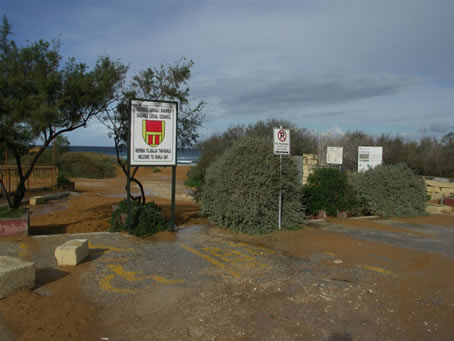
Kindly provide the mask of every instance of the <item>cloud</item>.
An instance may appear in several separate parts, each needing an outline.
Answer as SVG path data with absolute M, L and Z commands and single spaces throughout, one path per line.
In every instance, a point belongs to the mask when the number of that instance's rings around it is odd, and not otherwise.
M 246 77 L 214 79 L 195 86 L 194 91 L 200 94 L 204 93 L 213 98 L 219 97 L 216 104 L 219 112 L 222 108 L 224 115 L 243 115 L 247 113 L 253 113 L 262 114 L 281 109 L 316 107 L 361 100 L 379 96 L 390 95 L 405 91 L 420 84 L 420 80 L 416 78 L 388 75 L 347 75 L 343 74 L 329 75 L 313 75 L 281 74 L 278 79 L 268 79 L 268 73 L 264 72 L 254 77 Z M 322 116 L 338 116 L 347 112 L 335 110 L 316 114 Z M 314 116 L 315 114 L 309 114 L 306 116 Z
M 272 117 L 284 118 L 311 129 L 326 130 L 338 125 L 342 130 L 357 129 L 372 133 L 398 133 L 402 131 L 417 131 L 420 126 L 431 132 L 441 131 L 452 119 L 454 84 L 454 45 L 452 37 L 454 4 L 453 0 L 389 0 L 371 1 L 349 0 L 338 1 L 292 0 L 273 1 L 269 0 L 206 0 L 182 1 L 136 0 L 129 2 L 114 0 L 107 2 L 84 0 L 73 2 L 58 2 L 46 0 L 24 6 L 17 1 L 7 0 L 4 8 L 19 41 L 62 37 L 64 56 L 75 56 L 77 60 L 93 64 L 99 54 L 106 54 L 130 64 L 132 73 L 145 67 L 174 62 L 183 56 L 195 61 L 193 77 L 189 85 L 194 98 L 207 101 L 206 131 L 221 131 L 233 124 L 245 124 Z M 428 126 L 427 117 L 441 126 Z M 81 129 L 79 141 L 90 132 Z
M 448 132 L 452 130 L 454 130 L 454 125 L 450 125 L 445 122 L 432 122 L 429 126 L 429 127 L 422 128 L 418 130 L 418 133 L 427 134 L 433 134 L 431 133 L 439 134 L 443 134 Z

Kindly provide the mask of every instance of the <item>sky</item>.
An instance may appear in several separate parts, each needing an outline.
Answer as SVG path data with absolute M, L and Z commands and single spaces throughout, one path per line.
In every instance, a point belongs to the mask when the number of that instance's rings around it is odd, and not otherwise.
M 130 65 L 130 76 L 145 68 L 171 64 L 184 57 L 195 62 L 189 86 L 194 103 L 202 100 L 207 103 L 205 110 L 206 119 L 200 131 L 203 138 L 221 132 L 233 125 L 250 123 L 271 118 L 286 119 L 298 126 L 319 132 L 358 130 L 375 135 L 388 134 L 414 140 L 426 136 L 440 137 L 454 129 L 454 0 L 281 0 L 277 1 L 261 0 L 129 0 L 77 0 L 0 0 L 0 14 L 7 16 L 14 33 L 13 39 L 20 45 L 30 41 L 59 39 L 62 43 L 61 54 L 66 58 L 75 57 L 77 61 L 93 65 L 99 55 L 108 55 Z M 94 120 L 84 129 L 80 129 L 67 135 L 72 145 L 113 145 L 102 125 Z

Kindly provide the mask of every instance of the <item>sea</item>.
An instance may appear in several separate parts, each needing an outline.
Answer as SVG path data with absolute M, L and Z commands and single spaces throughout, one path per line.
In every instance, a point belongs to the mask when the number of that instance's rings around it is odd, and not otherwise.
M 195 148 L 187 148 L 183 149 L 177 149 L 177 163 L 180 165 L 194 165 L 198 162 L 200 155 L 200 150 Z M 71 144 L 70 149 L 71 152 L 90 152 L 108 155 L 111 156 L 116 156 L 115 147 L 97 146 L 72 146 Z M 127 151 L 128 150 L 124 149 L 120 151 L 120 158 L 127 158 Z

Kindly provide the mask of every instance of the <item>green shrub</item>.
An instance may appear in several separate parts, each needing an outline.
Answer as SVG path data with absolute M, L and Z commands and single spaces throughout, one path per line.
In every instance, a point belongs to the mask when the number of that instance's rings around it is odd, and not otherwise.
M 106 178 L 115 176 L 117 164 L 113 157 L 95 153 L 83 152 L 70 152 L 62 155 L 60 162 L 59 171 L 70 177 L 99 178 Z
M 282 177 L 279 176 L 279 157 L 273 154 L 271 139 L 249 137 L 237 141 L 218 158 L 207 170 L 204 182 L 200 196 L 201 212 L 213 222 L 223 227 L 238 231 L 249 233 L 268 233 L 278 228 L 278 213 L 279 191 L 282 187 L 283 197 L 282 224 L 284 228 L 297 226 L 304 220 L 304 214 L 301 202 L 301 195 L 297 169 L 291 158 L 283 157 Z
M 253 124 L 246 126 L 240 125 L 236 125 L 229 128 L 221 134 L 213 135 L 197 146 L 201 152 L 197 163 L 188 173 L 188 177 L 189 181 L 195 180 L 191 183 L 195 184 L 193 193 L 196 200 L 199 201 L 201 187 L 204 182 L 206 171 L 214 161 L 224 153 L 227 149 L 231 147 L 234 142 L 245 137 L 250 137 L 271 138 L 273 133 L 273 128 L 281 126 L 286 129 L 290 129 L 292 138 L 291 151 L 291 155 L 301 155 L 304 153 L 314 153 L 317 148 L 315 135 L 310 131 L 304 128 L 299 128 L 289 121 L 277 119 L 271 119 L 264 121 L 259 121 Z
M 131 229 L 130 233 L 137 236 L 147 236 L 167 229 L 167 223 L 160 207 L 156 203 L 152 202 L 142 205 L 137 204 L 135 201 L 131 201 Z M 127 214 L 127 200 L 123 200 L 119 204 L 117 209 L 113 212 L 109 230 L 111 232 L 116 232 L 127 231 L 127 219 L 122 223 L 121 214 Z
M 387 217 L 392 216 L 411 216 L 424 215 L 425 211 L 426 191 L 424 182 L 416 176 L 410 168 L 403 163 L 394 165 L 382 165 L 362 173 L 356 174 L 352 180 L 353 189 L 360 206 L 361 211 L 365 214 L 378 215 Z
M 57 178 L 57 182 L 56 183 L 58 188 L 67 189 L 71 188 L 73 184 L 73 182 L 63 174 L 61 173 L 60 173 Z
M 0 206 L 0 218 L 19 218 L 23 216 L 25 212 L 23 208 L 13 209 L 11 209 L 7 206 Z
M 347 173 L 340 173 L 338 169 L 328 168 L 319 168 L 312 173 L 308 178 L 307 184 L 303 189 L 303 203 L 305 204 L 307 214 L 316 215 L 320 210 L 324 210 L 328 216 L 337 216 L 338 211 L 351 211 L 355 209 L 356 202 L 351 185 L 348 181 Z

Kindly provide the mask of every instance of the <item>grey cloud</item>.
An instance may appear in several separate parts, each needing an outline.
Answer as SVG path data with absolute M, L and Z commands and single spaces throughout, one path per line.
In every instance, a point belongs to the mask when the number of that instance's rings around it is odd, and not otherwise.
M 420 83 L 418 80 L 407 77 L 395 76 L 350 76 L 346 75 L 324 76 L 308 76 L 292 74 L 294 75 L 282 75 L 280 79 L 268 80 L 266 76 L 255 78 L 219 79 L 201 86 L 196 91 L 220 97 L 219 106 L 229 112 L 241 114 L 245 112 L 262 112 L 279 108 L 289 108 L 316 107 L 325 105 L 342 103 L 380 96 L 395 94 L 406 90 Z M 334 110 L 320 115 L 324 116 L 333 116 L 345 113 Z
M 332 111 L 328 112 L 325 112 L 309 114 L 304 115 L 304 117 L 334 117 L 343 116 L 351 112 L 349 111 Z
M 442 122 L 432 122 L 429 127 L 422 128 L 418 130 L 418 133 L 428 134 L 433 133 L 438 134 L 442 134 L 446 133 L 451 130 L 454 129 L 454 125 L 450 125 Z

